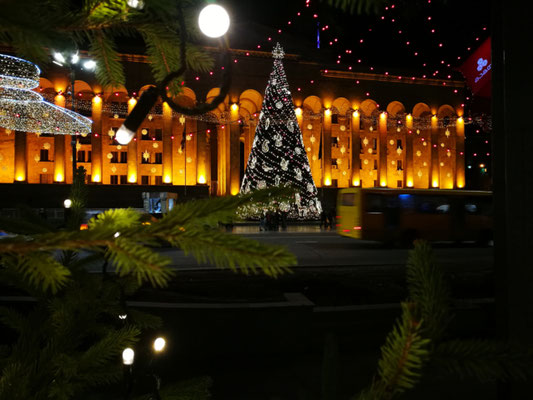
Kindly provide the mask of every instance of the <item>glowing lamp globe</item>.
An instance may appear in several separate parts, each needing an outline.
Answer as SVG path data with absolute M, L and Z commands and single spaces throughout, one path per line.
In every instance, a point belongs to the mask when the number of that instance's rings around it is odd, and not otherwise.
M 134 350 L 130 348 L 125 348 L 122 354 L 123 365 L 132 365 L 134 361 Z
M 166 345 L 166 342 L 164 338 L 160 337 L 154 340 L 153 347 L 156 352 L 160 352 L 163 351 Z
M 64 202 L 64 207 L 68 209 L 69 208 L 72 206 L 72 201 L 69 199 L 65 199 Z
M 117 130 L 116 135 L 116 139 L 118 143 L 122 145 L 126 145 L 132 140 L 135 135 L 135 132 L 127 128 L 123 125 Z
M 230 19 L 228 14 L 224 8 L 218 5 L 212 4 L 207 6 L 200 12 L 198 22 L 201 31 L 207 36 L 213 38 L 217 38 L 222 36 L 228 31 L 230 23 Z

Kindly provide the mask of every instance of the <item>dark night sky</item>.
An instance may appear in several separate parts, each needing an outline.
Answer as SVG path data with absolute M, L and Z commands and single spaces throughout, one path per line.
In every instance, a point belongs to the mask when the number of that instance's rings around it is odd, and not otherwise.
M 388 1 L 377 14 L 363 15 L 345 13 L 328 6 L 326 1 L 310 0 L 310 7 L 305 7 L 305 0 L 276 0 L 262 1 L 226 0 L 219 2 L 226 5 L 232 17 L 230 36 L 230 47 L 245 49 L 257 49 L 257 45 L 261 45 L 261 50 L 270 50 L 274 41 L 279 40 L 288 53 L 300 54 L 305 60 L 318 62 L 336 69 L 347 70 L 350 65 L 353 71 L 372 72 L 369 67 L 375 67 L 373 72 L 421 76 L 425 73 L 429 77 L 438 70 L 437 77 L 446 78 L 449 73 L 457 78 L 457 72 L 453 72 L 469 54 L 466 48 L 476 49 L 490 34 L 490 2 L 478 0 L 410 0 Z M 321 27 L 329 26 L 326 31 L 321 31 L 321 49 L 316 51 L 317 21 Z M 336 38 L 337 42 L 330 46 L 329 42 Z M 340 64 L 335 63 L 341 54 Z M 266 40 L 270 35 L 272 42 Z M 283 29 L 279 35 L 277 29 Z M 348 55 L 345 50 L 352 50 Z

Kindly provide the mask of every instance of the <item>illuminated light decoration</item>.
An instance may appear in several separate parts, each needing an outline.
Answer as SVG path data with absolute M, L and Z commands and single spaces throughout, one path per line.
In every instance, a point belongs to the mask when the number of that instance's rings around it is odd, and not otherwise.
M 57 173 L 55 177 L 55 182 L 63 182 L 64 178 L 63 174 L 59 173 Z
M 137 180 L 136 174 L 130 174 L 128 178 L 128 182 L 131 183 L 135 183 Z
M 171 183 L 171 179 L 170 175 L 165 175 L 164 180 L 163 178 L 164 183 Z
M 40 69 L 34 64 L 22 59 L 0 54 L 0 102 L 0 126 L 12 130 L 26 132 L 57 134 L 72 134 L 90 133 L 91 120 L 71 111 L 55 105 L 44 100 L 43 96 L 31 90 L 39 86 Z
M 206 179 L 204 175 L 200 175 L 198 178 L 198 183 L 200 184 L 204 184 L 206 183 Z
M 277 42 L 272 52 L 274 63 L 265 92 L 261 114 L 256 128 L 254 142 L 248 160 L 245 173 L 240 189 L 240 193 L 248 193 L 258 189 L 276 186 L 282 184 L 288 184 L 294 187 L 295 191 L 294 197 L 278 208 L 292 217 L 300 219 L 313 219 L 319 216 L 321 212 L 321 204 L 317 197 L 318 193 L 311 174 L 311 170 L 303 142 L 302 134 L 299 127 L 282 61 L 285 52 Z M 251 208 L 242 211 L 243 215 L 256 215 L 258 211 L 255 205 L 255 211 Z M 284 121 L 284 123 L 274 122 L 275 121 Z M 277 103 L 282 103 L 280 108 Z

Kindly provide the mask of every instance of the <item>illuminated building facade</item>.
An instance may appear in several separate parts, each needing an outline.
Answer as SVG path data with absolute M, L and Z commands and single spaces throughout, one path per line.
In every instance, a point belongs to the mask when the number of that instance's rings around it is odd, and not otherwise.
M 379 186 L 393 188 L 405 187 L 453 189 L 465 187 L 464 126 L 461 98 L 464 82 L 408 79 L 397 76 L 330 71 L 317 64 L 298 62 L 298 56 L 287 55 L 284 62 L 313 177 L 317 187 Z M 119 145 L 113 137 L 138 98 L 147 87 L 142 79 L 147 68 L 141 56 L 123 56 L 131 70 L 139 69 L 138 82 L 132 81 L 132 87 L 104 90 L 95 84 L 80 80 L 75 82 L 76 110 L 93 119 L 92 134 L 79 138 L 77 157 L 78 164 L 86 169 L 89 183 L 105 185 L 130 185 L 209 186 L 211 195 L 237 194 L 251 147 L 263 99 L 262 95 L 272 64 L 270 53 L 236 51 L 232 88 L 225 102 L 207 116 L 191 117 L 176 114 L 165 104 L 158 104 L 141 126 L 134 140 L 128 145 Z M 0 129 L 0 183 L 25 182 L 29 184 L 68 183 L 72 181 L 70 136 L 41 135 Z M 218 93 L 216 76 L 192 78 L 176 99 L 183 105 L 191 105 L 198 101 L 208 101 Z M 57 105 L 70 107 L 67 78 L 57 71 L 44 71 L 38 91 Z

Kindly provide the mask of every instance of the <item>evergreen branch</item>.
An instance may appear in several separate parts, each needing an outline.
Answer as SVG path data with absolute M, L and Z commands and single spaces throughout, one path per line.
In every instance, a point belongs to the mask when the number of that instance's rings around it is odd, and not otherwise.
M 260 270 L 269 276 L 276 277 L 286 272 L 290 272 L 288 267 L 297 265 L 296 257 L 287 251 L 285 247 L 272 245 L 266 246 L 256 241 L 235 235 L 230 235 L 214 229 L 190 229 L 183 232 L 179 237 L 166 239 L 171 243 L 179 246 L 187 254 L 192 254 L 199 263 L 207 262 L 221 269 L 229 268 L 234 271 L 240 270 L 247 275 L 251 272 L 257 274 Z
M 414 245 L 414 249 L 409 251 L 406 269 L 406 275 L 409 293 L 409 300 L 416 304 L 416 309 L 420 314 L 420 318 L 424 320 L 424 335 L 436 342 L 441 338 L 451 319 L 449 292 L 442 271 L 435 263 L 431 246 L 425 241 L 415 241 Z
M 125 84 L 125 77 L 123 68 L 120 62 L 119 56 L 114 47 L 114 44 L 110 38 L 105 35 L 101 30 L 97 30 L 88 34 L 90 45 L 90 54 L 95 57 L 98 61 L 97 67 L 95 73 L 98 80 L 104 87 L 117 87 Z
M 428 349 L 430 340 L 421 336 L 421 327 L 422 322 L 417 320 L 412 311 L 412 305 L 402 302 L 402 314 L 401 318 L 387 337 L 386 342 L 381 349 L 381 357 L 378 363 L 378 375 L 370 387 L 358 396 L 358 400 L 388 400 L 414 386 L 421 377 L 421 371 L 429 355 Z
M 5 307 L 0 307 L 0 322 L 6 326 L 18 332 L 22 332 L 27 325 L 26 322 L 26 317 L 18 312 L 12 309 Z
M 133 275 L 137 279 L 138 283 L 148 281 L 154 286 L 164 286 L 173 274 L 173 272 L 165 267 L 170 263 L 170 259 L 162 256 L 145 246 L 140 245 L 133 241 L 123 237 L 119 237 L 108 245 L 107 256 L 110 262 L 116 267 L 116 271 L 119 276 Z
M 527 380 L 533 378 L 533 349 L 515 349 L 508 343 L 490 340 L 450 340 L 435 347 L 432 358 L 432 366 L 463 379 L 472 377 L 483 382 L 519 380 Z
M 141 332 L 137 327 L 131 326 L 126 326 L 121 329 L 109 331 L 105 336 L 85 351 L 81 356 L 77 358 L 77 369 L 80 373 L 88 376 L 102 367 L 113 359 L 120 355 L 125 348 L 133 346 L 137 342 Z
M 22 257 L 14 257 L 11 255 L 0 254 L 0 263 L 9 268 L 11 268 L 19 274 L 25 282 L 32 286 L 41 288 L 44 291 L 50 290 L 52 293 L 56 293 L 61 288 L 65 286 L 71 274 L 67 268 L 56 260 L 50 254 L 42 253 L 29 253 Z

